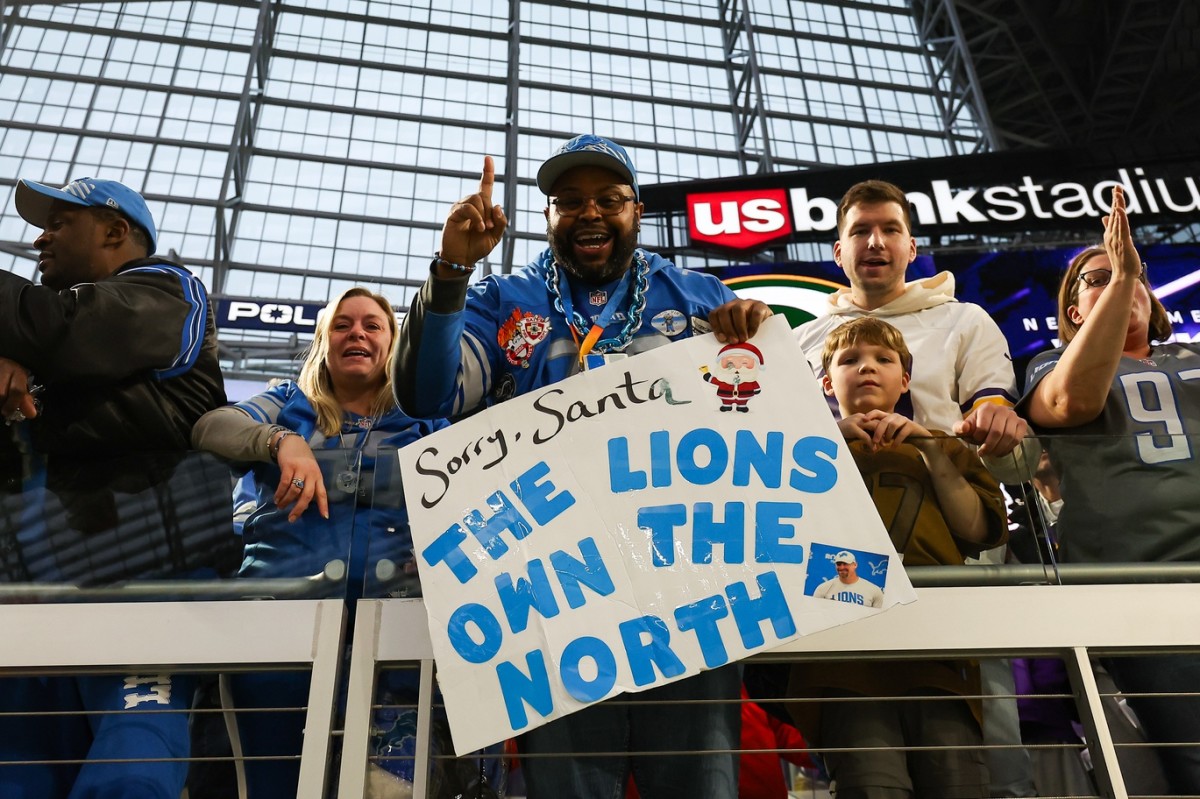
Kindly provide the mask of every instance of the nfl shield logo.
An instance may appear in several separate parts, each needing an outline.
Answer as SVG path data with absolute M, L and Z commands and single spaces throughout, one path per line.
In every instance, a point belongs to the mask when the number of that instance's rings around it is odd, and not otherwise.
M 589 293 L 589 303 L 596 306 L 602 306 L 606 304 L 608 299 L 607 292 L 602 290 L 595 290 Z

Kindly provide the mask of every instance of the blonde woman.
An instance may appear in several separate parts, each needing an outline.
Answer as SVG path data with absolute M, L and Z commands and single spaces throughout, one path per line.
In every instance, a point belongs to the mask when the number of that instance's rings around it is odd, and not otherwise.
M 446 425 L 442 420 L 412 420 L 396 406 L 390 377 L 398 329 L 390 303 L 382 296 L 356 286 L 340 295 L 322 311 L 298 380 L 284 382 L 238 404 L 203 415 L 193 430 L 193 446 L 250 465 L 236 504 L 249 500 L 253 508 L 242 527 L 245 554 L 239 577 L 303 577 L 323 573 L 328 564 L 340 562 L 348 566 L 346 592 L 351 601 L 363 593 L 378 595 L 389 590 L 392 579 L 403 574 L 412 558 L 411 541 L 398 478 L 380 481 L 389 489 L 385 498 L 374 493 L 375 469 L 393 466 L 386 454 Z M 303 713 L 238 713 L 238 726 L 244 755 L 286 758 L 248 762 L 245 767 L 249 797 L 295 797 L 299 772 L 297 760 L 303 737 Z M 230 680 L 235 706 L 240 709 L 255 707 L 303 707 L 307 701 L 307 674 L 240 674 Z

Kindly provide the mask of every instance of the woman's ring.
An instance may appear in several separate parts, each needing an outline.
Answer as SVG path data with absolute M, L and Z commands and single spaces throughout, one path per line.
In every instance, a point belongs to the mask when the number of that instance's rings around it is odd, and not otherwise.
M 298 489 L 303 490 L 305 486 L 305 480 L 298 478 L 294 478 L 291 480 L 291 484 Z

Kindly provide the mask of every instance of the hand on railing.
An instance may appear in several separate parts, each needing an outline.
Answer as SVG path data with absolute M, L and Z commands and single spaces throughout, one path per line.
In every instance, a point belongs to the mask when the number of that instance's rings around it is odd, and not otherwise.
M 329 519 L 328 501 L 323 473 L 309 446 L 300 435 L 285 435 L 279 443 L 278 456 L 281 477 L 274 495 L 275 504 L 282 509 L 292 507 L 287 519 L 295 523 L 315 499 L 318 511 L 323 519 Z
M 1029 433 L 1028 424 L 1011 407 L 986 401 L 978 406 L 960 422 L 954 426 L 953 433 L 979 446 L 979 456 L 984 457 L 1002 457 L 1011 454 Z

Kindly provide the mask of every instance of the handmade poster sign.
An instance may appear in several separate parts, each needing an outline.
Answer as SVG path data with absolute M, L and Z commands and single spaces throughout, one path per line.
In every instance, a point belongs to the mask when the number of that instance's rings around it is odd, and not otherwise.
M 723 345 L 710 335 L 691 338 L 592 370 L 511 400 L 416 442 L 399 453 L 440 683 L 457 753 L 473 751 L 621 693 L 642 691 L 776 647 L 796 637 L 871 615 L 916 598 L 811 372 L 784 319 L 776 316 L 749 344 Z M 821 590 L 853 558 L 862 591 Z

